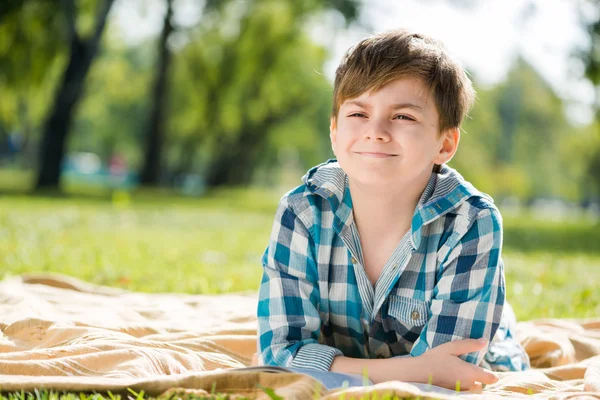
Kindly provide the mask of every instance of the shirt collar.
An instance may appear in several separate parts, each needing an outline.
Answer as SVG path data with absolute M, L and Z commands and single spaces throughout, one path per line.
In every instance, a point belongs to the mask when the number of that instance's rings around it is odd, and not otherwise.
M 430 179 L 415 209 L 412 221 L 412 232 L 411 239 L 414 249 L 419 248 L 422 227 L 453 210 L 457 208 L 469 198 L 474 196 L 483 197 L 492 200 L 489 196 L 477 190 L 473 185 L 468 182 L 455 170 L 443 164 L 438 173 L 432 172 Z M 331 159 L 314 167 L 307 172 L 302 179 L 305 184 L 310 191 L 328 200 L 332 211 L 340 225 L 349 225 L 352 221 L 352 207 L 347 176 L 335 159 Z

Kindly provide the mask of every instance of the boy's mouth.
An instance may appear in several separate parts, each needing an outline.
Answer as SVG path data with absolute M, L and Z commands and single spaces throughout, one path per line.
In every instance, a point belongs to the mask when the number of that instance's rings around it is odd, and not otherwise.
M 380 152 L 357 152 L 355 153 L 366 157 L 377 158 L 381 158 L 394 157 L 398 155 L 396 154 L 392 154 Z

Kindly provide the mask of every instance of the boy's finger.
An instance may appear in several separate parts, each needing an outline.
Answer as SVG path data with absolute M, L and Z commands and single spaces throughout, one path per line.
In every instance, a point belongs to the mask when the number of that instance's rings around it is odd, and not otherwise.
M 477 369 L 474 374 L 473 377 L 474 380 L 481 383 L 486 385 L 496 383 L 499 378 L 494 372 L 478 367 L 473 366 Z

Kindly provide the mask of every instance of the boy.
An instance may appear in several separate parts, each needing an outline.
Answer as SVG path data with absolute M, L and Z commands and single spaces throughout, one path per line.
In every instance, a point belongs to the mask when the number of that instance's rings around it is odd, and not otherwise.
M 458 379 L 465 390 L 497 381 L 496 375 L 479 365 L 496 370 L 521 370 L 528 366 L 528 356 L 512 337 L 510 309 L 505 301 L 501 217 L 491 198 L 477 190 L 446 164 L 455 154 L 460 139 L 460 125 L 474 100 L 473 86 L 460 65 L 449 57 L 442 44 L 424 35 L 398 30 L 367 38 L 349 50 L 336 72 L 330 133 L 335 158 L 310 170 L 303 178 L 304 184 L 285 195 L 278 206 L 269 246 L 263 258 L 264 273 L 260 289 L 258 311 L 258 353 L 259 364 L 358 374 L 366 370 L 372 381 L 403 380 L 454 388 Z

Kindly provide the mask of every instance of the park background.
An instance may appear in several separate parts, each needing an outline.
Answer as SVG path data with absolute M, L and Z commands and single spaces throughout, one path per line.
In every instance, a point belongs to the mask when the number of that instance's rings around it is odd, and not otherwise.
M 600 1 L 514 0 L 500 2 L 467 0 L 303 0 L 63 0 L 3 0 L 0 4 L 0 277 L 33 272 L 63 273 L 98 284 L 149 292 L 216 293 L 258 289 L 262 272 L 260 258 L 266 246 L 277 201 L 287 191 L 299 184 L 304 171 L 332 156 L 328 134 L 333 74 L 346 48 L 369 33 L 405 26 L 441 39 L 468 70 L 477 90 L 477 102 L 465 124 L 458 154 L 450 164 L 481 190 L 493 196 L 504 217 L 504 254 L 508 298 L 520 319 L 600 316 Z

